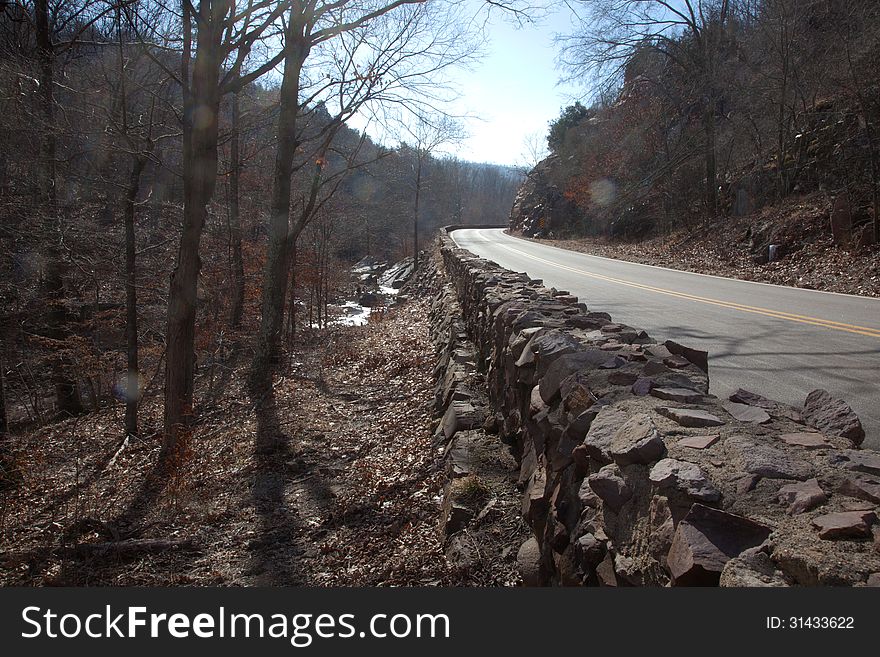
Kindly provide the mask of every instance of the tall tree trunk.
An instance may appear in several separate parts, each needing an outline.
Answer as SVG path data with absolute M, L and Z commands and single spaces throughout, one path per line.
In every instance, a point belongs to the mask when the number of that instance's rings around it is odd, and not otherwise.
M 295 153 L 298 147 L 296 132 L 296 121 L 299 110 L 300 77 L 302 66 L 311 49 L 303 34 L 304 26 L 293 17 L 288 27 L 287 42 L 288 51 L 286 55 L 280 94 L 280 104 L 277 135 L 277 144 L 270 209 L 269 242 L 263 280 L 262 311 L 261 324 L 251 374 L 251 382 L 261 386 L 270 380 L 272 365 L 277 361 L 279 343 L 283 324 L 288 268 L 287 263 L 290 226 L 291 181 Z
M 47 335 L 55 342 L 52 366 L 57 409 L 60 414 L 75 415 L 83 411 L 78 385 L 74 377 L 70 376 L 62 349 L 62 342 L 67 336 L 67 315 L 65 300 L 64 268 L 60 246 L 60 216 L 58 211 L 56 181 L 57 142 L 55 118 L 54 79 L 54 53 L 49 24 L 48 0 L 35 0 L 36 37 L 40 66 L 40 101 L 42 114 L 41 167 L 42 173 L 41 190 L 45 216 L 44 252 L 46 261 L 42 294 L 48 309 L 46 317 Z
M 136 154 L 133 158 L 131 171 L 125 200 L 124 217 L 125 239 L 126 319 L 126 332 L 127 352 L 125 431 L 127 436 L 138 436 L 139 378 L 136 270 L 136 248 L 135 219 L 136 201 L 139 193 L 141 176 L 147 160 L 142 154 Z
M 194 390 L 195 356 L 194 346 L 197 286 L 200 269 L 199 243 L 207 217 L 207 206 L 213 195 L 216 183 L 218 152 L 219 80 L 222 62 L 221 45 L 223 16 L 228 8 L 228 3 L 201 2 L 198 35 L 190 92 L 185 94 L 183 134 L 183 174 L 184 202 L 183 223 L 176 267 L 171 276 L 168 306 L 164 430 L 165 436 L 164 453 L 167 457 L 176 450 L 192 418 Z M 181 69 L 188 70 L 188 58 L 184 56 Z M 190 13 L 184 9 L 185 20 Z
M 229 210 L 231 253 L 231 263 L 233 283 L 230 323 L 233 328 L 239 328 L 242 319 L 245 289 L 245 282 L 242 249 L 242 233 L 240 213 L 240 173 L 241 169 L 240 152 L 240 97 L 237 91 L 232 98 L 232 130 L 230 148 L 230 157 L 231 161 L 229 193 Z

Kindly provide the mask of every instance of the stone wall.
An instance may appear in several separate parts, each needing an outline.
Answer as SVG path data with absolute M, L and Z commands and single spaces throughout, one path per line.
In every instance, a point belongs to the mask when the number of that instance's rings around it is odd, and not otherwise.
M 877 584 L 880 571 L 880 527 L 876 524 L 880 498 L 880 453 L 857 448 L 864 437 L 860 422 L 845 403 L 817 390 L 810 394 L 803 409 L 790 407 L 742 390 L 723 401 L 709 394 L 707 354 L 670 340 L 658 341 L 640 329 L 613 322 L 608 313 L 592 311 L 567 292 L 548 288 L 524 274 L 512 272 L 459 248 L 445 232 L 439 239 L 447 285 L 436 293 L 433 316 L 438 353 L 437 442 L 446 445 L 448 458 L 459 438 L 480 427 L 497 434 L 516 456 L 522 515 L 533 535 L 519 547 L 518 564 L 525 585 L 695 585 L 756 586 Z M 473 403 L 477 383 L 484 386 L 485 402 Z M 470 353 L 456 352 L 456 344 L 471 344 Z M 446 500 L 444 523 L 452 517 L 452 505 Z

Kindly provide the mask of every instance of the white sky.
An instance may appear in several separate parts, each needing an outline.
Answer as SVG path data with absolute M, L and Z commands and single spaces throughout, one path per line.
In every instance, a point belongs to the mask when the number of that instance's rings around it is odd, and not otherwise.
M 554 34 L 571 32 L 570 14 L 564 3 L 546 2 L 552 8 L 542 20 L 518 26 L 497 9 L 492 9 L 486 29 L 488 39 L 484 44 L 485 55 L 469 70 L 447 70 L 445 75 L 460 97 L 447 108 L 452 115 L 466 118 L 461 120 L 468 135 L 464 142 L 442 149 L 443 154 L 453 155 L 465 160 L 510 165 L 534 164 L 527 162 L 527 141 L 537 139 L 545 148 L 549 122 L 559 116 L 561 109 L 583 96 L 584 89 L 558 83 L 561 74 L 555 63 L 558 48 L 554 43 Z M 475 14 L 485 7 L 482 0 L 466 0 Z M 350 122 L 351 127 L 362 128 L 363 121 L 356 116 Z M 368 127 L 367 132 L 382 142 L 382 136 Z
M 453 74 L 461 97 L 454 105 L 453 113 L 481 117 L 464 121 L 470 137 L 453 153 L 462 159 L 510 165 L 523 163 L 527 139 L 537 134 L 544 146 L 549 122 L 558 117 L 562 108 L 573 103 L 584 91 L 571 85 L 559 85 L 560 74 L 555 63 L 558 48 L 552 40 L 555 33 L 568 33 L 571 29 L 569 13 L 563 3 L 555 3 L 559 7 L 539 23 L 517 27 L 495 12 L 487 30 L 490 39 L 486 45 L 486 55 L 471 71 Z

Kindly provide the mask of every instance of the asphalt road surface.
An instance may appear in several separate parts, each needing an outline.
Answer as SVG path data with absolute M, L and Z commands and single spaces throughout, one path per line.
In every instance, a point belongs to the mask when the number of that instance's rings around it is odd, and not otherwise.
M 739 387 L 800 407 L 809 391 L 820 387 L 847 401 L 860 418 L 867 434 L 863 446 L 880 450 L 880 299 L 799 289 L 698 274 L 592 256 L 511 237 L 499 229 L 458 229 L 451 234 L 458 245 L 509 269 L 542 279 L 546 286 L 570 291 L 592 310 L 609 312 L 614 320 L 644 329 L 656 340 L 672 339 L 709 352 L 710 392 L 724 399 Z

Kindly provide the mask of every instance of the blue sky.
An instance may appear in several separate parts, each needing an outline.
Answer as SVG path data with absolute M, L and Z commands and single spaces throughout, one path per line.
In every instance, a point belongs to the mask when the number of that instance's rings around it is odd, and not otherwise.
M 583 94 L 583 90 L 569 84 L 559 85 L 560 74 L 555 63 L 558 48 L 552 40 L 555 33 L 571 32 L 570 14 L 563 3 L 552 3 L 558 8 L 538 23 L 516 27 L 495 11 L 487 28 L 489 40 L 486 46 L 486 54 L 472 70 L 455 74 L 455 86 L 461 93 L 452 110 L 457 114 L 478 116 L 482 120 L 470 119 L 464 121 L 469 137 L 452 152 L 462 159 L 511 165 L 522 164 L 528 138 L 537 134 L 543 142 L 550 122 L 558 116 L 561 108 L 572 103 Z
M 572 32 L 570 10 L 561 2 L 532 0 L 537 5 L 543 4 L 550 8 L 541 19 L 518 25 L 506 14 L 494 7 L 489 13 L 489 21 L 485 27 L 486 38 L 479 60 L 467 70 L 446 69 L 444 76 L 449 87 L 457 92 L 458 98 L 445 108 L 451 114 L 459 117 L 468 136 L 461 143 L 440 148 L 437 154 L 453 155 L 461 159 L 515 166 L 530 165 L 527 142 L 536 142 L 545 147 L 549 122 L 558 117 L 562 108 L 583 97 L 586 90 L 570 84 L 559 84 L 561 73 L 556 66 L 558 47 L 554 42 L 554 34 Z M 485 16 L 486 6 L 483 0 L 466 0 L 470 15 Z M 388 142 L 382 129 L 373 124 L 366 131 L 380 141 Z M 363 117 L 355 116 L 350 123 L 356 130 L 367 126 Z

